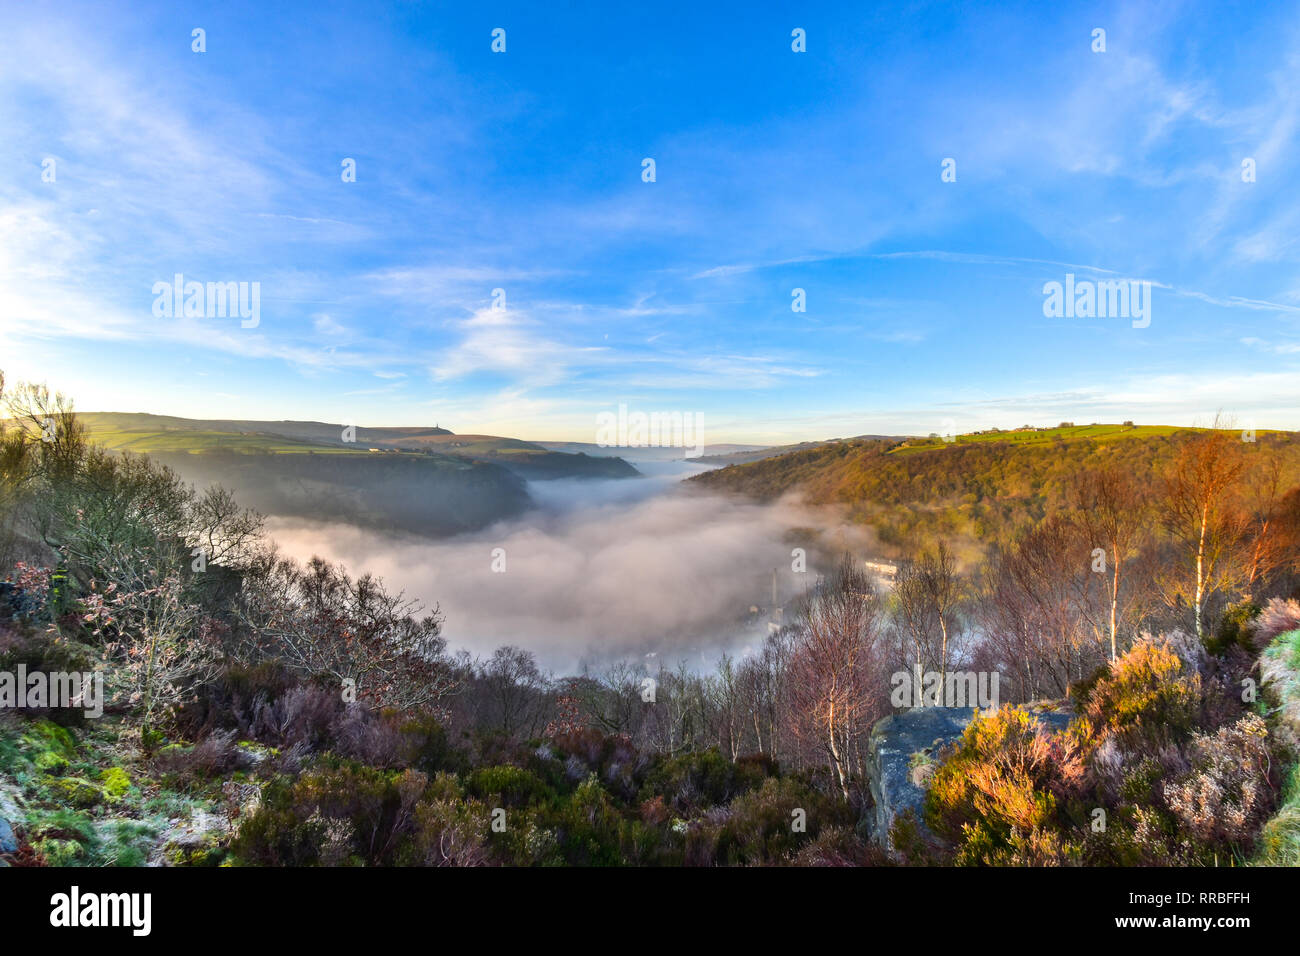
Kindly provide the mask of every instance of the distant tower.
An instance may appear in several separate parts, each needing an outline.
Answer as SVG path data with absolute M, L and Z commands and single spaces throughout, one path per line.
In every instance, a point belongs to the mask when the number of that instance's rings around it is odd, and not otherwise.
M 778 595 L 777 569 L 775 567 L 772 572 L 771 623 L 779 628 L 782 621 L 783 611 L 779 604 Z

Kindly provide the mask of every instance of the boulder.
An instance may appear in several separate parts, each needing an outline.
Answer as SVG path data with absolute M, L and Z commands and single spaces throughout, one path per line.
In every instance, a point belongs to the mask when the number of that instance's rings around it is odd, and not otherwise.
M 14 831 L 11 825 L 4 819 L 0 817 L 0 854 L 10 854 L 17 853 L 19 849 L 19 845 Z
M 224 846 L 230 835 L 229 823 L 224 816 L 202 809 L 195 809 L 188 819 L 176 818 L 169 821 L 169 826 L 156 843 L 148 861 L 148 866 L 215 866 L 220 864 L 225 854 Z
M 911 810 L 917 821 L 921 820 L 925 790 L 913 780 L 913 755 L 918 754 L 930 759 L 941 748 L 959 737 L 972 718 L 974 710 L 969 708 L 923 707 L 903 710 L 882 719 L 874 725 L 868 742 L 867 773 L 874 804 L 874 816 L 871 822 L 873 839 L 886 848 L 890 848 L 889 835 L 893 822 L 901 812 Z

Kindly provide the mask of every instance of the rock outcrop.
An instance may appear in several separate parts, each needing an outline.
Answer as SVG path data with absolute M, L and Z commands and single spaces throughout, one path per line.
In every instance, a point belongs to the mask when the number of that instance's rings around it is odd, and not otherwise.
M 18 842 L 14 831 L 8 822 L 4 819 L 0 817 L 0 855 L 7 854 L 17 853 L 19 848 Z

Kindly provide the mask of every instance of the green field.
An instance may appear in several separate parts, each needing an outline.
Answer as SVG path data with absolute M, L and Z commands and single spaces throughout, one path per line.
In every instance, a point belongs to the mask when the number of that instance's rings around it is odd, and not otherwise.
M 1131 438 L 1167 436 L 1179 431 L 1193 431 L 1201 429 L 1182 428 L 1173 426 L 1127 426 L 1120 424 L 1092 424 L 1065 428 L 1007 430 L 994 433 L 978 433 L 959 435 L 950 442 L 938 437 L 909 439 L 891 450 L 891 454 L 905 455 L 944 448 L 956 444 L 997 443 L 1002 442 L 1020 446 L 1043 446 L 1059 441 L 1067 442 L 1085 439 L 1102 442 Z
M 127 428 L 94 421 L 98 416 L 92 414 L 78 416 L 86 424 L 89 437 L 94 442 L 114 450 L 141 453 L 177 453 L 200 454 L 227 452 L 250 454 L 369 454 L 365 448 L 334 446 L 300 441 L 264 433 L 177 429 Z
M 390 428 L 356 427 L 356 443 L 342 443 L 343 425 L 309 421 L 260 422 L 233 420 L 196 420 L 145 414 L 111 413 L 79 413 L 78 418 L 85 425 L 90 440 L 111 450 L 156 455 L 309 455 L 414 458 L 466 464 L 493 464 L 503 466 L 526 478 L 589 477 L 634 477 L 638 472 L 620 459 L 606 459 L 551 451 L 539 445 L 517 439 L 477 434 L 457 435 L 441 428 L 397 427 Z

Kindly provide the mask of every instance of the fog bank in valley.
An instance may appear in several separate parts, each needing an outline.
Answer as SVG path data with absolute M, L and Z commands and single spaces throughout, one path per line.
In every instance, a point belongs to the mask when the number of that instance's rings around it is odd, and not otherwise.
M 827 515 L 790 502 L 764 506 L 682 487 L 677 479 L 698 467 L 667 462 L 640 480 L 535 482 L 529 488 L 540 508 L 480 532 L 439 540 L 391 535 L 350 526 L 272 519 L 268 528 L 284 552 L 301 559 L 316 555 L 345 564 L 353 575 L 370 572 L 428 606 L 440 605 L 450 648 L 482 655 L 507 642 L 533 650 L 542 665 L 559 673 L 576 673 L 585 663 L 596 669 L 620 659 L 710 667 L 722 651 L 741 653 L 762 643 L 767 618 L 745 622 L 750 606 L 769 604 L 773 568 L 777 569 L 781 602 L 813 583 L 826 562 L 806 528 L 827 528 Z M 808 573 L 791 573 L 791 550 L 799 546 L 808 550 Z M 861 546 L 849 529 L 828 536 L 836 545 Z M 493 550 L 504 549 L 505 572 L 493 572 Z

